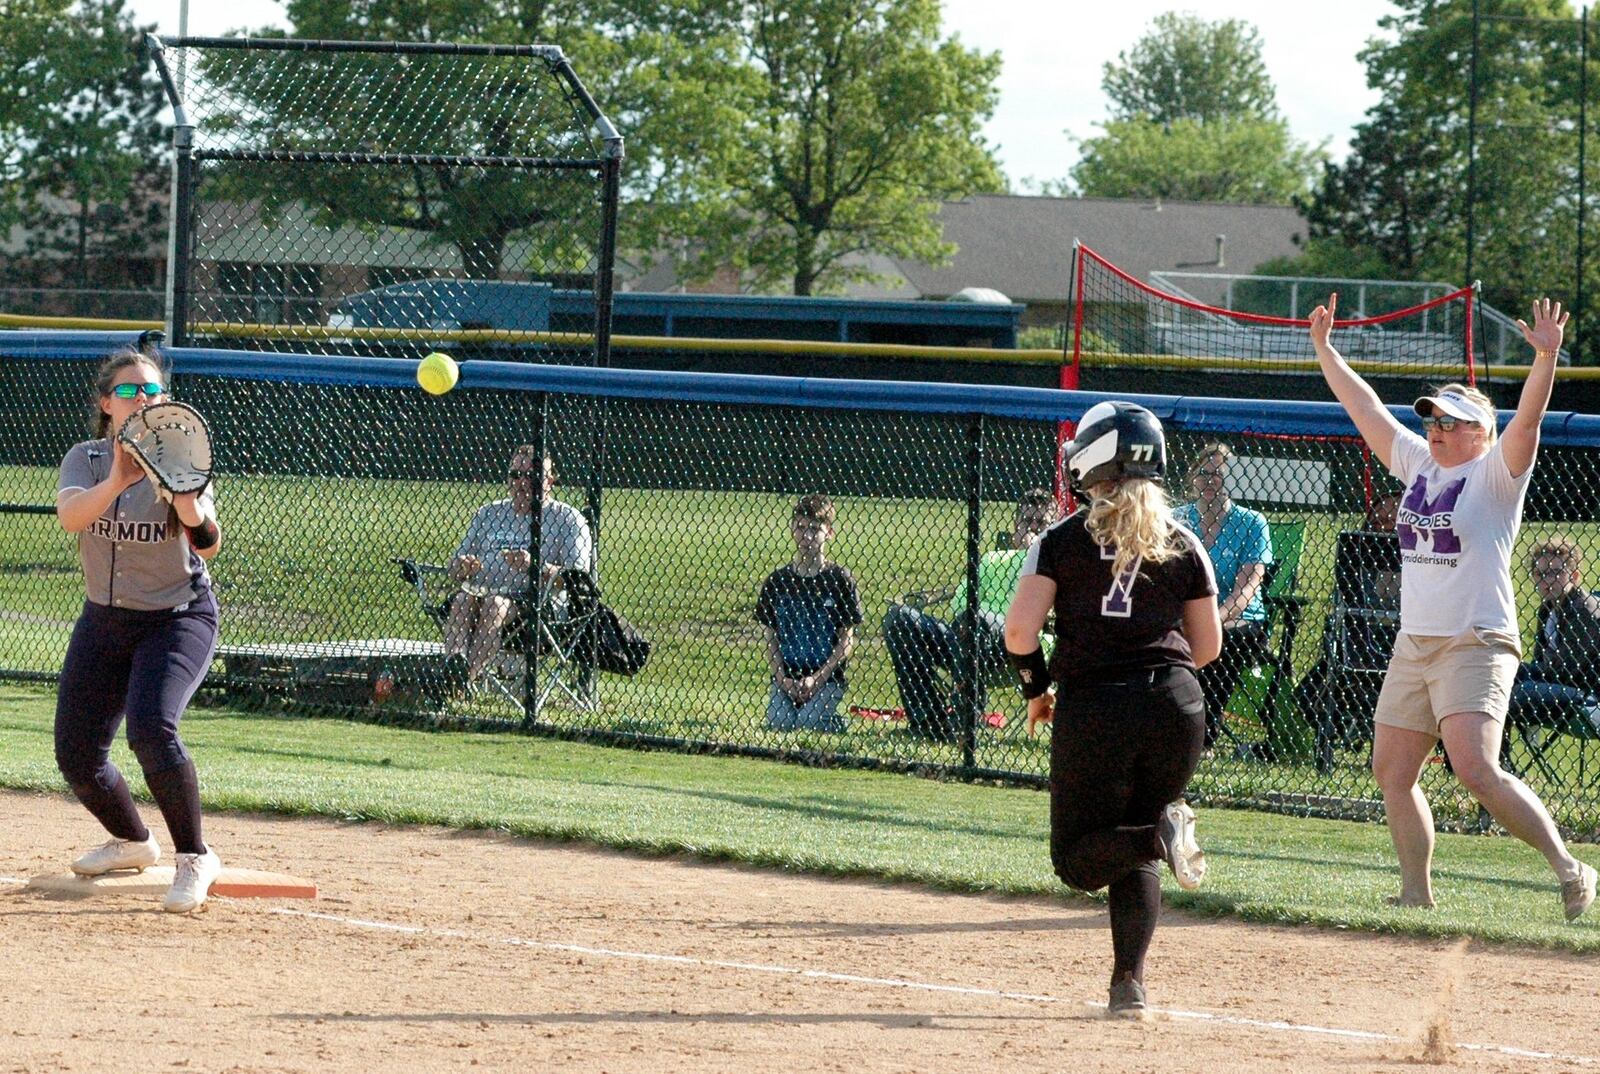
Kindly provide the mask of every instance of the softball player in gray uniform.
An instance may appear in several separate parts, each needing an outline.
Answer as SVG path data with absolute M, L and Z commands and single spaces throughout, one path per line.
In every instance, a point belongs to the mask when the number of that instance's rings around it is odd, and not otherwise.
M 132 457 L 115 441 L 115 433 L 132 413 L 164 397 L 166 374 L 155 359 L 132 349 L 110 355 L 96 372 L 90 424 L 97 437 L 70 448 L 61 465 L 56 507 L 63 528 L 77 535 L 86 592 L 84 609 L 74 628 L 61 673 L 55 728 L 56 761 L 70 788 L 113 838 L 72 862 L 73 871 L 88 876 L 155 865 L 162 853 L 156 839 L 141 820 L 123 777 L 109 756 L 119 723 L 127 719 L 128 740 L 167 825 L 176 853 L 176 876 L 163 904 L 168 911 L 187 912 L 201 906 L 222 865 L 204 841 L 196 769 L 177 732 L 181 715 L 209 668 L 217 638 L 217 611 L 205 562 L 219 550 L 221 538 L 210 488 L 163 503 Z

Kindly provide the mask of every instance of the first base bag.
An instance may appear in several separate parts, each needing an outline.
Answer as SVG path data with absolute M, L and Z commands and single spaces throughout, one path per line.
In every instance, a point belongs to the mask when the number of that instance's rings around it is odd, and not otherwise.
M 131 415 L 117 433 L 118 440 L 132 455 L 151 483 L 159 499 L 170 504 L 175 495 L 200 492 L 210 483 L 213 465 L 211 440 L 207 424 L 194 408 L 183 403 L 167 402 L 146 407 Z

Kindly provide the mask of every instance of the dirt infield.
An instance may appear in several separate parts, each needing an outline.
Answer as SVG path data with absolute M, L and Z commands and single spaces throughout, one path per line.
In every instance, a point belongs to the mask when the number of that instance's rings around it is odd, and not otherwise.
M 208 819 L 208 837 L 228 864 L 296 872 L 319 883 L 317 902 L 216 900 L 192 919 L 163 914 L 155 899 L 59 899 L 0 885 L 0 1071 L 190 1070 L 227 1072 L 516 1071 L 1076 1071 L 1413 1071 L 1430 1060 L 1473 1071 L 1600 1071 L 1600 974 L 1592 958 L 1226 922 L 1167 914 L 1152 955 L 1148 984 L 1160 1014 L 1144 1024 L 1108 1022 L 1100 1014 L 1110 954 L 1103 909 L 1090 903 L 952 895 L 906 886 L 823 879 L 457 832 L 222 814 Z M 0 875 L 16 879 L 62 868 L 73 851 L 99 839 L 91 820 L 66 798 L 0 792 Z

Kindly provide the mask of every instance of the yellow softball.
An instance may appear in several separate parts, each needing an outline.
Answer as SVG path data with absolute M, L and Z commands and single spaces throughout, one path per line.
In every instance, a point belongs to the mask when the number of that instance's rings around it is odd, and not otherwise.
M 438 352 L 432 352 L 419 362 L 416 374 L 419 385 L 427 392 L 434 395 L 442 395 L 452 390 L 459 381 L 459 365 L 448 355 Z

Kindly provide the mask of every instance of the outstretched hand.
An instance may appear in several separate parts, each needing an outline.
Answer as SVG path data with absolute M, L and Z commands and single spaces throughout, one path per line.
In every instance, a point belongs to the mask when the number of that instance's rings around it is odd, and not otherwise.
M 1538 354 L 1553 355 L 1558 352 L 1563 340 L 1564 328 L 1570 313 L 1563 312 L 1559 302 L 1552 303 L 1550 299 L 1544 298 L 1533 302 L 1534 323 L 1532 327 L 1520 319 L 1515 322 L 1526 340 Z
M 1313 310 L 1310 316 L 1310 334 L 1314 346 L 1319 350 L 1329 347 L 1329 342 L 1336 315 L 1337 301 L 1337 293 L 1331 293 L 1326 306 L 1320 305 Z

